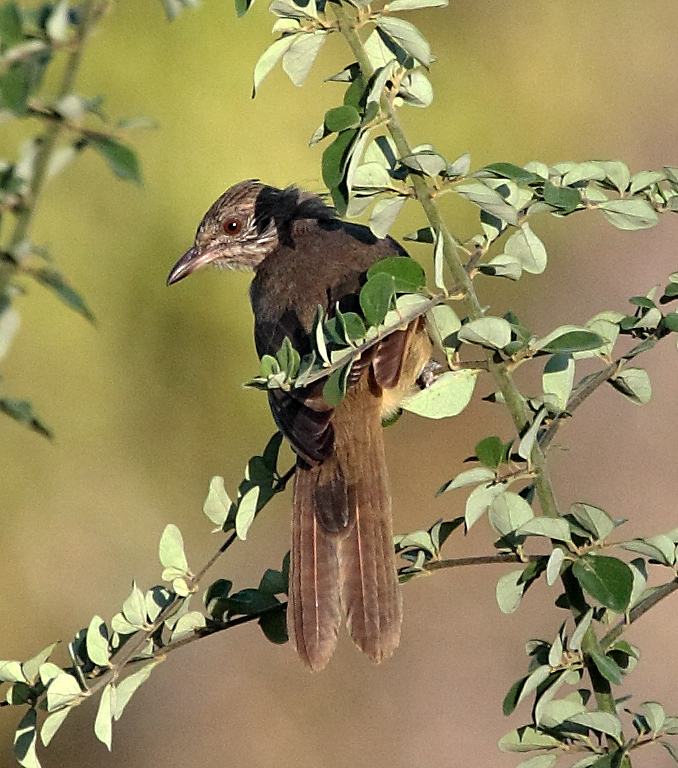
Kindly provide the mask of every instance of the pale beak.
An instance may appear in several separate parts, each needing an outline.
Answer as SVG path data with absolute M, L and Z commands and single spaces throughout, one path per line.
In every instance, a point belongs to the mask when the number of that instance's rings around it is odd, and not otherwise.
M 199 249 L 194 245 L 178 260 L 172 268 L 166 281 L 168 286 L 176 283 L 196 270 L 218 258 L 220 254 L 220 248 L 215 248 Z

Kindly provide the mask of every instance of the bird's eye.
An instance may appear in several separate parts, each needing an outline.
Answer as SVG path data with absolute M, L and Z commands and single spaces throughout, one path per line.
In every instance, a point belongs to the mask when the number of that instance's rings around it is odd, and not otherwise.
M 230 235 L 234 235 L 238 234 L 241 230 L 243 225 L 241 220 L 237 218 L 227 218 L 223 223 L 223 229 L 226 234 Z

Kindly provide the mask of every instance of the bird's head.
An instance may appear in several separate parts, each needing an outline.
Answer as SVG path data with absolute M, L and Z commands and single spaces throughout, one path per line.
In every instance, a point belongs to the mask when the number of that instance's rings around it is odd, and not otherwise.
M 204 216 L 197 230 L 194 244 L 174 265 L 167 279 L 168 286 L 175 283 L 206 264 L 214 264 L 223 268 L 253 270 L 281 243 L 289 243 L 291 222 L 300 218 L 333 218 L 334 212 L 325 206 L 318 197 L 293 187 L 282 190 L 265 185 L 256 180 L 246 180 L 232 187 L 219 197 Z

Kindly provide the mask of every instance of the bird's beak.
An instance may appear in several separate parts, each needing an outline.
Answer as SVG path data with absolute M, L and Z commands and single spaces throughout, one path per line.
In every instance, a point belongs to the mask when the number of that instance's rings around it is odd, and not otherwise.
M 175 264 L 170 272 L 167 279 L 167 286 L 171 285 L 179 281 L 201 267 L 219 258 L 220 253 L 218 248 L 214 248 L 200 249 L 193 245 Z

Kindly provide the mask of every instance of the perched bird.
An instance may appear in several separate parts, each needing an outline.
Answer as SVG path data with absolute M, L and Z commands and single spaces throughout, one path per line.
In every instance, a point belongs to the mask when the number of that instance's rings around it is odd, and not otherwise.
M 402 612 L 394 555 L 390 500 L 381 422 L 396 411 L 403 398 L 415 391 L 416 382 L 430 356 L 431 344 L 422 317 L 397 330 L 363 353 L 353 365 L 345 398 L 334 409 L 322 398 L 323 380 L 300 389 L 268 389 L 269 402 L 275 422 L 296 453 L 288 617 L 288 627 L 301 659 L 314 670 L 323 669 L 334 651 L 343 614 L 354 643 L 376 662 L 392 655 L 400 640 Z M 254 335 L 258 355 L 275 355 L 287 336 L 302 357 L 312 350 L 311 333 L 319 304 L 331 318 L 337 305 L 344 311 L 359 311 L 358 295 L 369 268 L 381 258 L 408 255 L 392 238 L 377 239 L 366 227 L 344 222 L 317 196 L 293 187 L 281 190 L 250 179 L 233 186 L 213 204 L 198 227 L 194 245 L 174 265 L 166 283 L 173 284 L 209 262 L 225 268 L 254 270 L 250 294 L 255 322 Z

